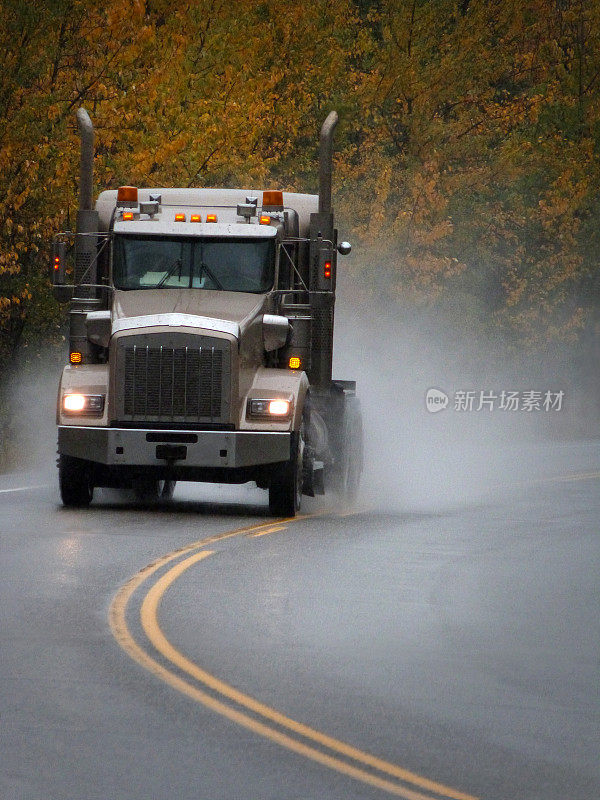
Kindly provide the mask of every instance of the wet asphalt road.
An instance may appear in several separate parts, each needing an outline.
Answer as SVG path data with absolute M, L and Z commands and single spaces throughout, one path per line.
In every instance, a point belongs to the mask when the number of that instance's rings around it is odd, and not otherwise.
M 47 475 L 0 475 L 0 539 L 2 574 L 0 585 L 0 799 L 5 800 L 187 799 L 381 798 L 393 795 L 370 779 L 395 785 L 397 796 L 435 798 L 471 796 L 495 800 L 596 800 L 600 795 L 600 612 L 600 442 L 554 445 L 548 450 L 544 475 L 514 475 L 513 486 L 466 503 L 410 510 L 358 507 L 354 510 L 306 502 L 309 517 L 277 526 L 266 515 L 264 495 L 241 488 L 222 491 L 220 504 L 211 505 L 212 487 L 179 486 L 170 510 L 144 508 L 103 495 L 88 511 L 62 509 Z M 143 566 L 156 565 L 121 604 L 129 640 L 117 643 L 108 621 L 115 595 Z M 335 742 L 333 747 L 289 727 L 226 695 L 231 687 Z M 262 526 L 176 554 L 164 564 L 156 560 L 198 540 L 252 526 Z M 161 632 L 175 654 L 149 641 L 152 591 Z M 363 761 L 369 753 L 410 773 L 393 776 Z M 223 714 L 219 704 L 251 722 L 240 724 Z M 358 757 L 335 750 L 342 742 L 360 750 Z

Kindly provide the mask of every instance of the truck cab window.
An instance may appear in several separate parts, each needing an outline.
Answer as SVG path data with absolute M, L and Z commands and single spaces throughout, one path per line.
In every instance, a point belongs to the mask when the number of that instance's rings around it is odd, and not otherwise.
M 263 293 L 272 288 L 274 280 L 275 244 L 273 239 L 224 239 L 212 238 L 198 239 L 169 237 L 118 235 L 114 239 L 113 262 L 113 283 L 119 289 L 191 288 L 256 293 Z

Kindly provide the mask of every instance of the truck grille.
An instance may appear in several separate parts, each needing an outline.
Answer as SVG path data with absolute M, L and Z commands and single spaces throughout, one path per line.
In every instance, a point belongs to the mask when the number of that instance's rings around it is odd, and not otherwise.
M 119 340 L 117 366 L 117 417 L 123 421 L 163 421 L 201 423 L 219 423 L 229 421 L 230 367 L 230 350 L 228 340 L 205 337 L 180 335 L 185 341 L 175 341 L 177 333 L 157 341 L 159 334 L 143 337 L 124 337 Z

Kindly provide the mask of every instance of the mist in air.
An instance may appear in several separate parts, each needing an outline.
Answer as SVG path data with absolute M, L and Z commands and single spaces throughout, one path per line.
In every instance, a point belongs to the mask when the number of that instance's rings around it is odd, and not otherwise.
M 366 301 L 355 272 L 346 268 L 346 260 L 339 258 L 333 378 L 356 380 L 363 413 L 365 448 L 365 466 L 358 504 L 372 509 L 437 511 L 495 499 L 521 486 L 571 471 L 569 439 L 577 435 L 577 395 L 560 370 L 546 364 L 523 371 L 523 362 L 513 363 L 500 343 L 470 338 L 460 326 L 427 310 L 408 309 L 390 301 L 386 305 Z M 535 410 L 499 410 L 500 392 L 551 391 L 555 408 Z M 434 413 L 426 408 L 426 393 L 432 389 L 448 398 L 446 407 Z M 474 392 L 472 410 L 457 410 L 456 404 L 461 392 Z M 482 390 L 486 398 L 496 397 L 479 408 Z
M 56 402 L 61 371 L 66 362 L 66 347 L 45 348 L 38 352 L 33 348 L 22 348 L 19 357 L 19 364 L 12 367 L 10 376 L 3 376 L 3 384 L 0 388 L 1 392 L 2 419 L 0 449 L 0 472 L 31 473 L 48 481 L 56 478 L 56 444 L 57 440 L 56 417 Z
M 365 466 L 357 506 L 385 511 L 437 511 L 496 498 L 517 487 L 570 471 L 569 440 L 580 435 L 576 422 L 579 410 L 573 386 L 546 365 L 524 379 L 497 342 L 470 339 L 461 327 L 429 312 L 407 308 L 389 301 L 386 307 L 366 300 L 356 272 L 347 268 L 348 259 L 339 258 L 333 377 L 356 381 L 364 418 Z M 66 357 L 60 348 L 29 356 L 5 386 L 3 401 L 10 427 L 4 427 L 3 471 L 34 473 L 52 485 L 57 486 L 55 405 L 60 374 Z M 479 410 L 479 392 L 523 391 L 528 389 L 564 391 L 561 410 L 504 411 L 486 406 Z M 248 484 L 244 487 L 179 484 L 175 498 L 266 506 L 268 494 Z M 447 406 L 434 414 L 426 409 L 426 392 L 433 388 L 448 396 Z M 473 411 L 455 410 L 456 392 L 474 391 Z M 312 512 L 337 503 L 331 498 L 304 498 L 303 510 Z M 350 257 L 358 263 L 363 253 Z

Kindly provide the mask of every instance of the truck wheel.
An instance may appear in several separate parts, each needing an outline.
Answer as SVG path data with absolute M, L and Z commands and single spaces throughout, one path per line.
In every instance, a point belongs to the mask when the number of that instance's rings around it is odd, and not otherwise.
M 292 517 L 300 510 L 302 494 L 303 474 L 304 439 L 304 424 L 300 431 L 292 434 L 292 452 L 290 460 L 285 463 L 280 473 L 272 478 L 269 488 L 269 505 L 270 513 L 275 516 Z
M 62 502 L 67 507 L 87 507 L 92 500 L 94 489 L 91 477 L 89 463 L 83 460 L 64 455 L 59 455 L 59 485 Z
M 362 418 L 359 400 L 355 397 L 348 397 L 346 403 L 342 428 L 341 455 L 337 484 L 337 489 L 343 498 L 351 502 L 355 499 L 359 488 L 363 465 L 363 441 Z

